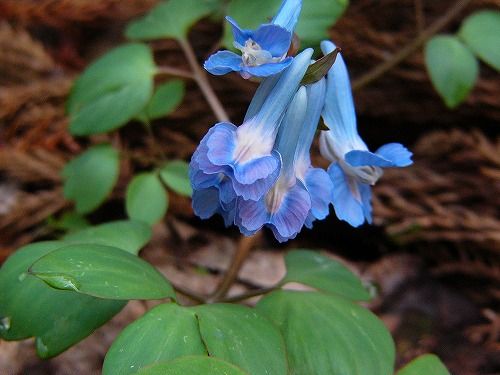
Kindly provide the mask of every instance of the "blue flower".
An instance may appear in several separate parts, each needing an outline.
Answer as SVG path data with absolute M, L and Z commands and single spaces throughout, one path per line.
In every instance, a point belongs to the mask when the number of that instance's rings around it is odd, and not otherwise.
M 215 75 L 223 75 L 232 71 L 239 72 L 243 78 L 258 77 L 268 77 L 277 74 L 290 65 L 292 58 L 286 56 L 292 40 L 294 30 L 301 8 L 301 0 L 284 0 L 279 11 L 270 24 L 263 24 L 256 31 L 241 29 L 237 23 L 231 17 L 226 17 L 227 21 L 231 24 L 233 32 L 235 48 L 241 51 L 241 56 L 230 51 L 220 51 L 209 57 L 204 65 L 206 70 Z
M 193 206 L 197 215 L 203 218 L 209 217 L 216 213 L 222 214 L 228 222 L 233 213 L 226 215 L 235 205 L 237 199 L 258 200 L 271 188 L 280 174 L 281 166 L 281 156 L 274 148 L 276 136 L 284 114 L 293 98 L 310 63 L 313 49 L 307 49 L 297 56 L 289 68 L 279 75 L 265 79 L 259 87 L 249 108 L 243 124 L 238 127 L 228 122 L 221 122 L 212 127 L 201 141 L 191 160 L 190 169 L 190 179 L 194 191 L 204 191 L 193 195 Z M 208 199 L 201 203 L 199 199 Z
M 327 170 L 334 184 L 333 197 L 333 203 L 337 217 L 355 227 L 362 225 L 366 221 L 372 223 L 371 193 L 370 185 L 374 185 L 381 176 L 383 167 L 404 167 L 412 164 L 412 153 L 399 143 L 392 143 L 382 146 L 374 153 L 370 152 L 368 148 L 357 132 L 356 117 L 347 69 L 341 55 L 338 54 L 335 62 L 327 76 L 326 100 L 322 116 L 326 124 L 330 130 L 322 132 L 320 136 L 320 150 L 322 155 L 333 163 Z M 320 46 L 325 55 L 335 49 L 335 45 L 328 41 L 323 41 Z
M 282 167 L 280 175 L 277 181 L 263 197 L 257 201 L 249 200 L 238 200 L 236 222 L 239 226 L 242 233 L 253 233 L 265 226 L 269 227 L 278 241 L 283 242 L 295 237 L 305 224 L 310 226 L 313 220 L 325 217 L 328 213 L 328 206 L 331 202 L 332 192 L 332 184 L 325 171 L 311 166 L 309 151 L 315 132 L 324 102 L 325 88 L 324 79 L 316 84 L 308 87 L 301 87 L 296 94 L 284 118 L 276 140 L 275 151 L 282 157 Z

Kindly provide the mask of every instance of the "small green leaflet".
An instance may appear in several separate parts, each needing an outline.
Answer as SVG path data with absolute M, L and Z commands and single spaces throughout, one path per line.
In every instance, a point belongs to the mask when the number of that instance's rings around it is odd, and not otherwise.
M 189 178 L 189 165 L 184 161 L 180 160 L 168 161 L 161 169 L 160 172 L 160 176 L 163 182 L 171 189 L 177 193 L 184 196 L 188 196 L 188 197 L 192 195 L 192 189 L 191 184 Z
M 430 354 L 425 354 L 413 360 L 408 364 L 398 371 L 396 375 L 450 375 L 449 371 L 448 371 L 444 365 L 436 355 Z
M 157 119 L 166 116 L 174 111 L 179 105 L 182 102 L 185 92 L 184 82 L 180 80 L 177 79 L 171 80 L 158 86 L 146 107 L 137 117 L 141 121 L 146 123 L 149 121 Z
M 136 373 L 138 375 L 208 375 L 248 375 L 248 374 L 235 366 L 225 361 L 223 361 L 217 358 L 202 356 L 187 356 L 172 361 L 159 363 L 145 368 Z
M 152 225 L 161 220 L 167 211 L 168 205 L 168 196 L 160 180 L 159 176 L 155 173 L 142 173 L 135 176 L 129 184 L 127 188 L 125 200 L 127 214 L 132 219 L 145 222 Z
M 450 108 L 454 108 L 464 101 L 473 87 L 478 77 L 478 64 L 477 60 L 469 49 L 457 38 L 453 36 L 440 35 L 434 37 L 428 41 L 425 47 L 425 59 L 426 67 L 433 85 L 446 104 Z
M 62 172 L 64 183 L 64 196 L 68 199 L 75 201 L 76 208 L 76 212 L 80 214 L 88 213 L 100 206 L 111 192 L 117 181 L 119 173 L 119 152 L 110 145 L 102 144 L 91 147 L 84 152 L 67 163 Z
M 335 50 L 322 57 L 309 66 L 301 82 L 302 85 L 312 84 L 320 80 L 327 75 L 328 72 L 333 65 L 336 59 L 337 55 L 341 50 L 340 48 L 336 48 Z
M 146 44 L 131 43 L 116 48 L 110 51 L 91 64 L 77 80 L 71 92 L 67 105 L 67 110 L 70 116 L 70 132 L 74 135 L 81 136 L 107 132 L 118 128 L 124 125 L 142 111 L 150 99 L 153 91 L 153 78 L 156 68 L 151 50 Z

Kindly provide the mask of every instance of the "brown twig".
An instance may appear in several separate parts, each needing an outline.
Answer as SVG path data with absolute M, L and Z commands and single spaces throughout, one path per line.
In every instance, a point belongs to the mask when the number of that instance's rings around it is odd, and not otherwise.
M 281 286 L 279 285 L 275 286 L 265 288 L 261 288 L 247 291 L 247 292 L 235 296 L 222 298 L 221 297 L 220 302 L 226 302 L 230 303 L 242 301 L 247 299 L 265 294 L 269 293 L 275 290 Z
M 422 46 L 425 42 L 451 22 L 456 17 L 461 13 L 472 0 L 461 0 L 458 1 L 446 11 L 444 15 L 440 17 L 411 42 L 400 50 L 389 59 L 380 64 L 364 75 L 353 81 L 352 88 L 353 90 L 357 90 L 371 83 L 396 66 Z
M 229 117 L 220 102 L 210 84 L 208 80 L 207 76 L 205 72 L 200 66 L 196 58 L 195 54 L 188 40 L 180 40 L 179 42 L 181 47 L 185 54 L 193 73 L 193 76 L 199 87 L 213 111 L 219 122 L 229 121 Z
M 186 71 L 185 70 L 167 66 L 158 66 L 156 70 L 156 74 L 161 75 L 166 75 L 171 76 L 188 79 L 195 79 L 194 75 L 190 72 Z
M 250 252 L 259 240 L 261 235 L 260 232 L 250 237 L 241 236 L 239 243 L 228 270 L 226 272 L 222 280 L 214 292 L 207 301 L 212 302 L 220 301 L 224 298 L 236 279 L 239 271 L 247 258 Z

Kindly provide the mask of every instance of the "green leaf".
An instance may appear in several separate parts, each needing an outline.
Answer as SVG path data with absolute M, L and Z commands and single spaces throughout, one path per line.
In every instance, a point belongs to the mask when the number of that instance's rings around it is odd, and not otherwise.
M 191 184 L 189 178 L 189 165 L 185 161 L 179 160 L 171 161 L 164 165 L 160 171 L 160 176 L 162 180 L 166 185 L 177 193 L 181 195 L 188 196 L 192 196 L 192 189 Z
M 91 244 L 74 244 L 57 249 L 42 257 L 31 266 L 29 272 L 44 281 L 55 289 L 71 290 L 76 292 L 101 298 L 124 300 L 135 299 L 148 299 L 175 298 L 175 294 L 169 282 L 152 266 L 140 258 L 125 251 L 114 247 Z
M 55 229 L 69 232 L 78 231 L 86 228 L 90 226 L 90 224 L 86 218 L 79 214 L 73 211 L 69 211 L 62 214 L 60 218 L 49 217 L 47 221 L 49 226 Z
M 496 10 L 482 10 L 474 13 L 463 21 L 459 34 L 462 39 L 472 50 L 477 56 L 497 70 L 500 70 L 500 11 Z
M 152 233 L 150 226 L 143 222 L 130 220 L 123 220 L 119 221 L 115 221 L 102 224 L 84 229 L 77 232 L 73 232 L 64 236 L 63 239 L 66 243 L 76 244 L 80 243 L 87 244 L 95 244 L 115 247 L 129 252 L 136 255 L 143 246 L 151 239 Z
M 478 76 L 478 63 L 472 52 L 455 37 L 451 36 L 440 35 L 432 38 L 425 46 L 425 60 L 427 69 L 434 87 L 443 99 L 445 103 L 449 108 L 453 108 L 464 101 L 473 87 Z
M 166 304 L 157 307 L 126 328 L 113 344 L 105 360 L 103 375 L 125 375 L 157 362 L 170 360 L 187 355 L 207 355 L 225 360 L 241 368 L 251 374 L 287 374 L 286 356 L 283 339 L 277 328 L 254 309 L 238 305 L 220 304 L 205 305 L 187 308 L 171 304 Z
M 302 85 L 312 84 L 320 80 L 325 77 L 328 72 L 333 65 L 340 50 L 341 49 L 337 48 L 335 50 L 322 57 L 309 66 L 301 82 Z
M 369 311 L 341 297 L 314 292 L 300 292 L 279 290 L 268 295 L 257 303 L 257 308 L 272 320 L 280 329 L 285 339 L 289 359 L 290 373 L 295 374 L 320 375 L 368 374 L 373 375 L 388 375 L 393 373 L 395 354 L 394 344 L 389 333 L 381 321 Z
M 186 40 L 188 31 L 197 21 L 211 13 L 214 9 L 214 2 L 209 0 L 170 0 L 167 2 L 162 1 L 145 16 L 129 24 L 126 30 L 126 34 L 127 38 L 137 40 L 147 40 L 171 38 L 182 40 Z
M 161 220 L 164 216 L 168 207 L 168 196 L 158 176 L 154 173 L 142 173 L 134 177 L 127 187 L 126 196 L 126 210 L 129 218 L 145 222 L 151 225 Z
M 313 46 L 318 44 L 322 39 L 328 39 L 328 30 L 341 16 L 349 4 L 349 0 L 309 0 L 303 2 L 302 9 L 296 31 L 301 41 L 302 46 Z M 270 21 L 276 13 L 280 6 L 281 0 L 256 0 L 252 1 L 242 0 L 232 0 L 227 9 L 227 14 L 232 17 L 239 23 L 240 27 L 248 29 L 256 29 L 259 25 Z M 224 33 L 223 44 L 230 49 L 233 45 L 233 39 L 231 27 L 226 21 Z
M 78 79 L 75 84 L 70 95 L 67 107 L 70 117 L 70 133 L 80 136 L 106 132 L 121 127 L 143 110 L 151 97 L 153 89 L 153 76 L 155 72 L 155 66 L 150 48 L 142 44 L 127 44 L 112 50 L 90 65 Z
M 125 375 L 134 373 L 144 367 L 162 361 L 166 361 L 189 355 L 207 355 L 206 350 L 199 333 L 198 323 L 194 310 L 180 306 L 174 303 L 160 305 L 154 308 L 124 329 L 113 343 L 104 360 L 103 375 Z
M 216 358 L 201 356 L 187 356 L 168 362 L 155 364 L 155 365 L 145 368 L 138 372 L 137 375 L 220 375 L 249 375 L 231 364 Z
M 450 375 L 449 371 L 446 368 L 439 358 L 435 355 L 431 354 L 425 354 L 415 359 L 398 371 L 396 375 Z
M 119 173 L 119 152 L 109 145 L 102 144 L 91 147 L 86 151 L 73 159 L 67 163 L 62 172 L 64 180 L 64 195 L 67 199 L 74 200 L 76 205 L 76 212 L 80 214 L 88 213 L 100 206 L 111 192 L 117 181 Z
M 230 304 L 199 305 L 194 308 L 198 316 L 201 335 L 211 357 L 218 357 L 236 365 L 250 374 L 263 374 L 284 375 L 288 374 L 285 346 L 283 339 L 279 331 L 272 323 L 256 310 L 245 306 Z
M 370 293 L 364 288 L 359 278 L 346 267 L 339 262 L 322 255 L 316 252 L 308 250 L 291 250 L 285 257 L 287 273 L 281 283 L 284 284 L 288 282 L 298 282 L 315 288 L 327 293 L 336 294 L 355 301 L 367 301 L 371 299 Z
M 35 336 L 38 355 L 44 358 L 55 356 L 90 334 L 96 329 L 110 319 L 125 306 L 126 301 L 105 300 L 71 292 L 53 289 L 37 278 L 27 273 L 29 266 L 38 259 L 56 249 L 66 245 L 62 242 L 51 241 L 35 243 L 22 247 L 9 257 L 0 270 L 0 338 L 7 340 L 19 340 Z
M 151 99 L 144 110 L 140 113 L 138 117 L 140 121 L 145 122 L 163 117 L 174 111 L 182 101 L 185 93 L 184 81 L 180 80 L 171 80 L 157 87 Z

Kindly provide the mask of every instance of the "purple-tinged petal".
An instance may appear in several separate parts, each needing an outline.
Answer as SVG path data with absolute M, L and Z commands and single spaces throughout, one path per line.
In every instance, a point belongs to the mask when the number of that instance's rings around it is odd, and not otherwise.
M 333 184 L 327 172 L 320 168 L 310 168 L 305 177 L 305 186 L 311 198 L 311 213 L 315 219 L 322 220 L 329 214 L 329 206 L 333 199 Z
M 282 3 L 280 8 L 275 16 L 272 21 L 272 23 L 280 26 L 293 33 L 299 17 L 301 10 L 302 4 L 302 0 L 284 0 Z
M 246 41 L 252 37 L 252 31 L 248 30 L 242 29 L 232 17 L 226 16 L 226 20 L 231 24 L 232 28 L 232 30 L 235 42 L 241 45 L 244 45 Z
M 273 155 L 269 155 L 256 158 L 245 163 L 238 163 L 233 165 L 234 177 L 236 181 L 240 183 L 245 185 L 252 184 L 257 181 L 261 179 L 265 179 L 272 174 L 277 170 L 280 164 L 279 160 Z
M 238 203 L 238 218 L 234 221 L 240 226 L 240 231 L 245 232 L 254 232 L 260 230 L 264 224 L 268 221 L 268 217 L 269 215 L 267 211 L 264 199 L 261 199 L 257 201 L 251 200 L 240 200 Z
M 341 220 L 348 222 L 351 226 L 356 227 L 362 225 L 365 219 L 361 194 L 359 188 L 360 184 L 352 177 L 346 175 L 337 163 L 332 163 L 328 169 L 328 173 L 333 183 L 333 203 L 336 215 Z
M 208 159 L 212 164 L 220 166 L 231 164 L 234 160 L 234 151 L 236 147 L 236 126 L 229 123 L 218 123 L 212 128 L 213 130 L 206 140 L 207 152 L 206 154 Z
M 229 51 L 223 50 L 225 51 L 220 51 L 212 55 L 206 60 L 204 64 L 204 68 L 209 72 L 214 75 L 223 75 L 233 71 L 237 72 L 241 70 L 242 61 L 241 56 Z
M 277 211 L 270 214 L 268 225 L 279 233 L 282 239 L 290 239 L 296 236 L 303 226 L 311 208 L 311 202 L 309 194 L 303 185 L 298 181 L 285 195 Z
M 280 73 L 290 65 L 293 59 L 294 58 L 288 57 L 283 60 L 279 62 L 263 64 L 258 66 L 241 66 L 241 73 L 247 73 L 251 76 L 260 77 L 268 77 Z
M 380 156 L 392 162 L 394 166 L 399 167 L 405 167 L 411 165 L 413 162 L 411 158 L 413 154 L 405 147 L 401 144 L 397 143 L 390 143 L 380 147 L 375 153 Z
M 382 157 L 376 154 L 369 151 L 354 150 L 345 154 L 345 161 L 350 165 L 354 167 L 368 166 L 389 167 L 393 167 L 395 166 L 393 162 Z
M 292 37 L 292 33 L 281 27 L 277 25 L 269 24 L 264 24 L 259 27 L 253 34 L 253 40 L 264 50 L 270 52 L 273 57 L 281 57 L 285 55 L 289 49 Z
M 192 205 L 194 213 L 202 219 L 206 219 L 214 215 L 220 210 L 219 193 L 218 189 L 214 187 L 204 189 L 194 190 L 192 198 Z

